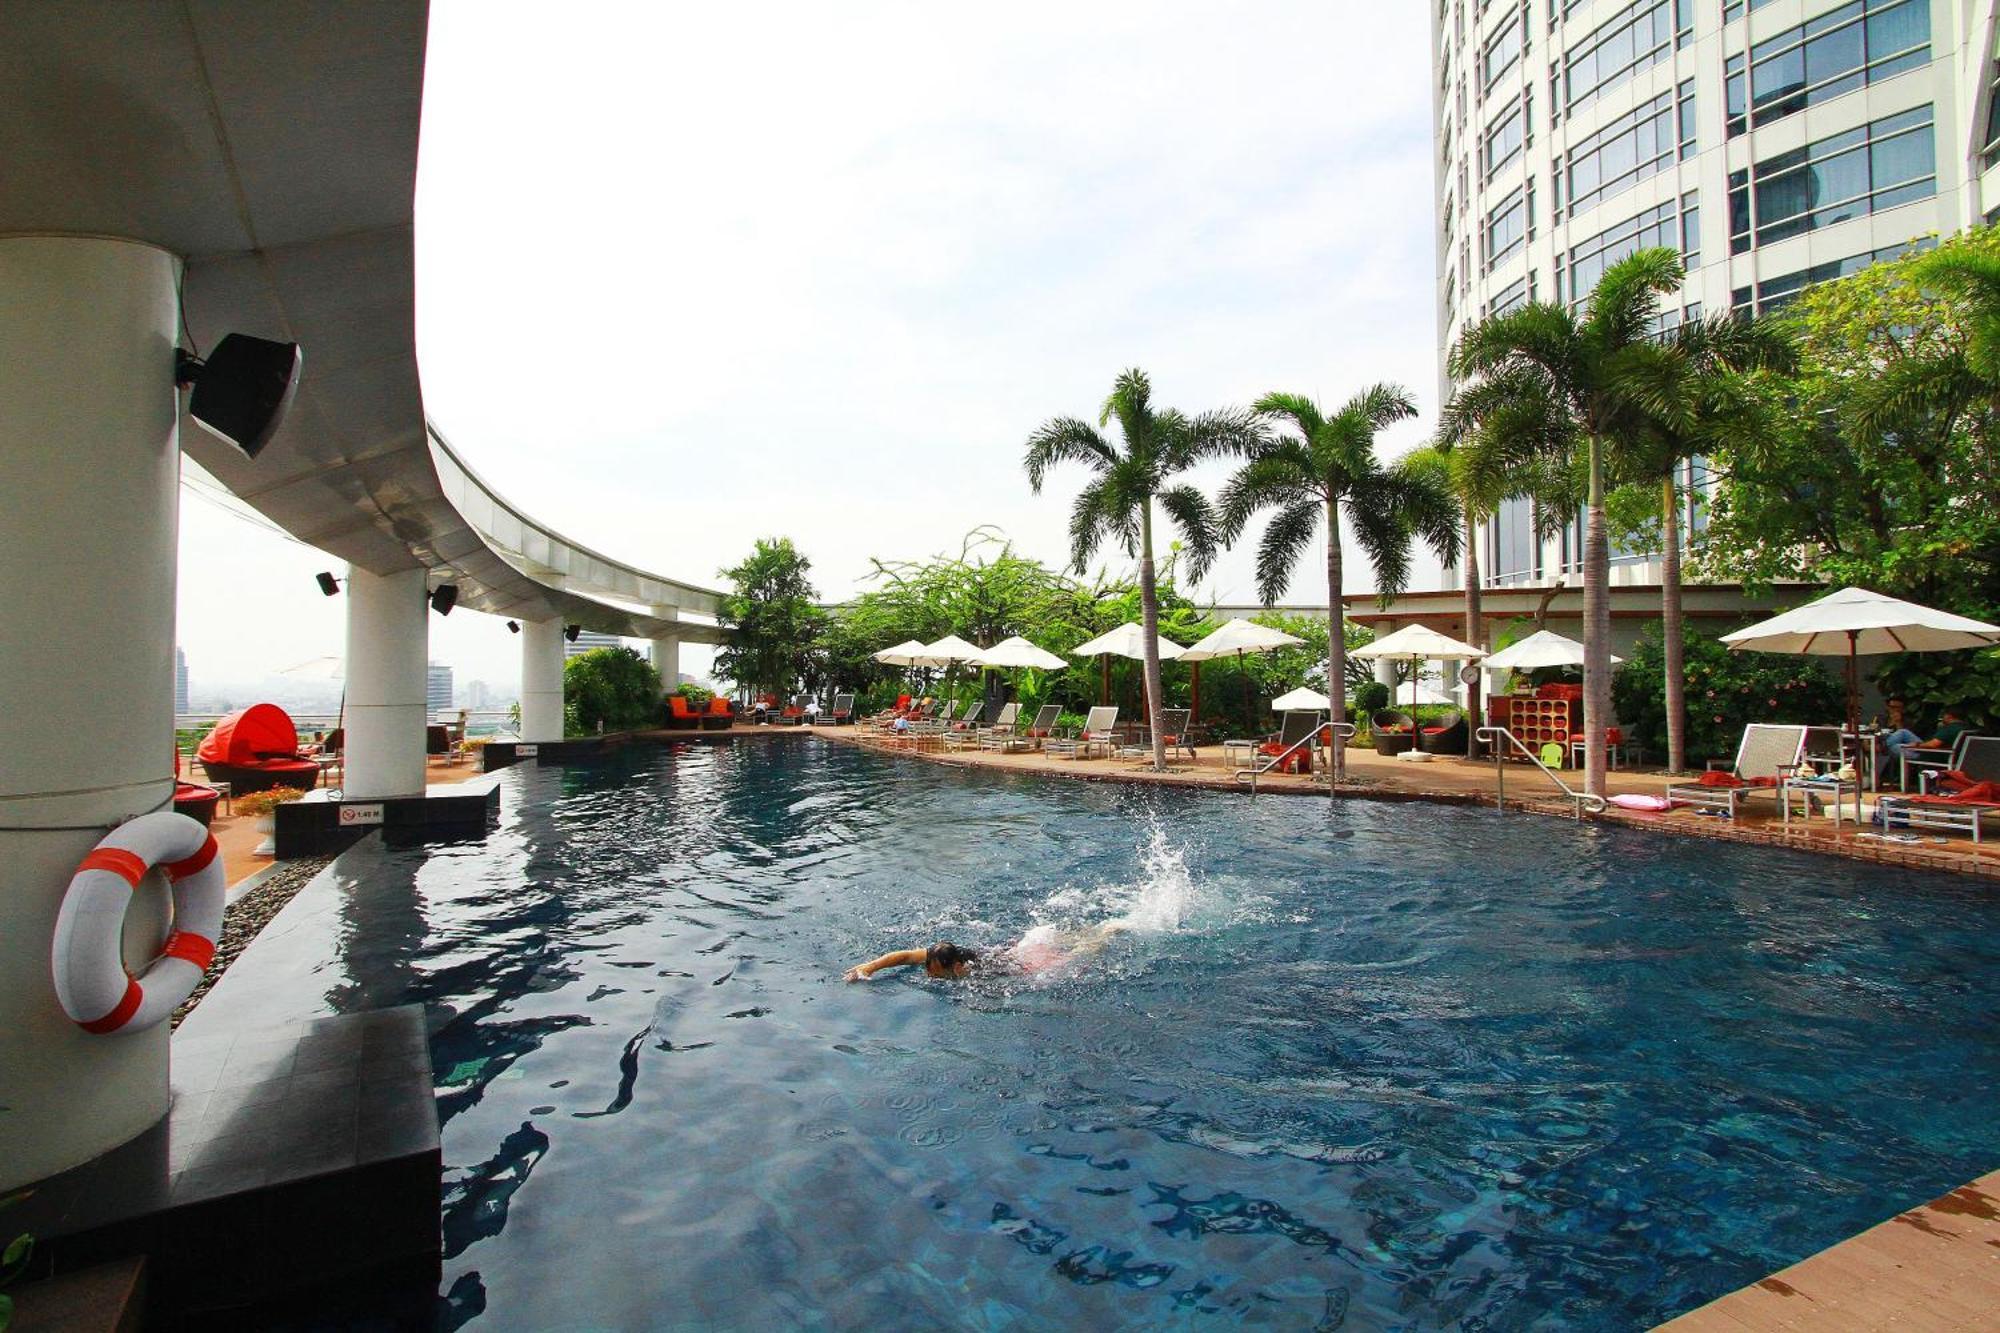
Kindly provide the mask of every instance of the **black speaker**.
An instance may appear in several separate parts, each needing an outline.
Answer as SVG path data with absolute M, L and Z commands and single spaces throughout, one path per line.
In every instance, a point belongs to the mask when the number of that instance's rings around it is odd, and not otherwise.
M 337 595 L 339 591 L 338 581 L 331 572 L 320 572 L 315 577 L 320 589 L 325 596 L 330 597 Z
M 509 632 L 515 634 L 520 634 L 520 628 L 519 623 L 511 619 L 506 622 L 506 626 Z
M 188 407 L 191 418 L 253 459 L 274 436 L 286 415 L 297 387 L 303 360 L 300 346 L 234 333 L 224 336 L 203 362 L 183 356 L 177 367 L 177 379 L 193 385 Z
M 430 607 L 440 615 L 448 615 L 457 602 L 458 590 L 456 584 L 440 584 L 430 595 Z
M 572 643 L 576 642 L 581 632 L 581 626 L 576 624 L 570 624 L 565 626 L 564 635 L 567 640 Z

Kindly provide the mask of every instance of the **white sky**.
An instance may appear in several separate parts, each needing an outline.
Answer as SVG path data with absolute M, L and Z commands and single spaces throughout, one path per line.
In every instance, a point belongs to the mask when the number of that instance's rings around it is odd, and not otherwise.
M 761 535 L 790 535 L 811 558 L 823 594 L 851 593 L 869 560 L 955 550 L 970 527 L 996 524 L 1026 552 L 1062 565 L 1072 470 L 1031 496 L 1020 465 L 1026 435 L 1050 415 L 1094 415 L 1116 372 L 1133 364 L 1150 371 L 1158 401 L 1191 410 L 1243 403 L 1272 388 L 1308 392 L 1331 406 L 1376 379 L 1410 386 L 1424 415 L 1384 439 L 1391 455 L 1421 440 L 1436 412 L 1428 20 L 1415 0 L 1208 4 L 758 6 L 574 6 L 433 0 L 418 197 L 418 334 L 427 408 L 473 466 L 506 495 L 572 538 L 659 572 L 709 585 Z M 333 562 L 188 496 L 183 507 L 181 630 L 197 691 L 342 650 L 343 599 L 321 599 L 310 575 Z M 464 611 L 432 620 L 432 657 L 509 690 L 519 678 L 518 642 L 493 618 Z M 1210 590 L 1224 600 L 1254 600 L 1249 541 L 1221 561 Z M 1320 601 L 1325 577 L 1303 560 L 1290 598 Z M 240 630 L 244 605 L 261 609 L 255 634 Z

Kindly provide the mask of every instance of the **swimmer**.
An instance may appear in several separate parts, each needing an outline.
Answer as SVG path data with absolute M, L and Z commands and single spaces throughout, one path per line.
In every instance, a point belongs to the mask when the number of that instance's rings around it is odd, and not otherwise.
M 842 978 L 848 982 L 866 982 L 879 972 L 900 967 L 922 967 L 928 976 L 943 980 L 964 980 L 976 971 L 1009 974 L 1030 974 L 1048 970 L 1070 960 L 1085 957 L 1102 949 L 1114 937 L 1132 929 L 1125 921 L 1111 921 L 1064 935 L 1048 924 L 1032 928 L 1018 941 L 987 961 L 980 952 L 946 941 L 929 947 L 895 951 L 849 969 Z

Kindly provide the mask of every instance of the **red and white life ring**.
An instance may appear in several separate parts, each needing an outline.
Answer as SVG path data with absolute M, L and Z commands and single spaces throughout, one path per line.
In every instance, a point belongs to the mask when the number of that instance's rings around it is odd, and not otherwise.
M 52 956 L 55 987 L 63 1011 L 87 1031 L 98 1034 L 142 1030 L 165 1020 L 192 992 L 212 960 L 223 919 L 226 894 L 224 868 L 214 839 L 198 821 L 167 810 L 135 818 L 112 831 L 82 860 L 68 886 L 57 920 Z M 172 887 L 174 922 L 158 956 L 136 978 L 125 970 L 120 949 L 125 915 L 134 893 L 150 869 L 163 869 Z

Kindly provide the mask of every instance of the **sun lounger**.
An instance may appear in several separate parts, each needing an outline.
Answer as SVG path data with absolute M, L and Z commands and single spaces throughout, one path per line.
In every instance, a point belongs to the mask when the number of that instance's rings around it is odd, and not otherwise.
M 1075 736 L 1050 736 L 1044 741 L 1043 752 L 1051 758 L 1083 759 L 1095 753 L 1109 756 L 1119 710 L 1115 705 L 1091 708 L 1081 729 Z
M 1194 758 L 1193 748 L 1186 739 L 1191 709 L 1163 709 L 1161 713 L 1161 726 L 1165 749 L 1169 758 L 1184 750 L 1190 759 Z M 1152 752 L 1151 739 L 1142 732 L 1118 747 L 1116 754 L 1118 758 L 1150 759 Z
M 1032 750 L 1039 747 L 1052 732 L 1060 715 L 1060 705 L 1044 704 L 1024 731 L 1004 730 L 997 725 L 980 735 L 979 742 L 982 749 L 997 750 L 1004 753 L 1016 750 Z
M 1018 704 L 1009 702 L 999 707 L 990 725 L 982 720 L 986 714 L 986 709 L 972 710 L 958 728 L 946 734 L 946 745 L 953 750 L 977 745 L 983 748 L 988 735 L 996 733 L 1012 733 L 1018 714 Z
M 1797 771 L 1801 763 L 1807 728 L 1803 726 L 1753 723 L 1745 727 L 1734 764 L 1727 771 L 1713 768 L 1694 784 L 1669 786 L 1666 794 L 1670 807 L 1682 805 L 1719 812 L 1734 820 L 1743 802 L 1757 791 L 1774 794 L 1778 783 Z
M 1911 771 L 1917 772 L 1919 792 L 1928 790 L 1927 783 L 1943 773 L 1965 770 L 1967 750 L 1977 741 L 1991 741 L 1995 738 L 1968 732 L 1961 734 L 1956 742 L 1948 748 L 1919 748 L 1904 751 L 1900 765 L 1899 784 L 1904 790 L 1908 789 Z
M 853 693 L 836 693 L 823 719 L 827 724 L 838 726 L 853 723 L 853 709 L 855 698 Z
M 1295 771 L 1311 772 L 1313 752 L 1317 745 L 1317 735 L 1325 724 L 1319 711 L 1294 710 L 1285 712 L 1280 732 L 1274 737 L 1268 737 L 1259 747 L 1254 773 L 1259 775 L 1270 772 L 1281 764 Z

